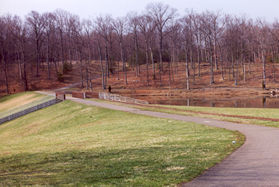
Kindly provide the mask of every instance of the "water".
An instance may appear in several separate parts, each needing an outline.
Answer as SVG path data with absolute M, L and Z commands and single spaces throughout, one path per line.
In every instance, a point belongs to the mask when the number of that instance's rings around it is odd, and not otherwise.
M 163 97 L 153 97 L 145 98 L 143 97 L 138 99 L 140 99 L 147 100 L 149 103 L 154 104 L 175 105 L 192 106 L 216 107 L 225 107 L 246 108 L 279 108 L 279 97 L 262 96 L 254 97 L 249 97 L 245 96 L 247 97 L 227 98 L 220 98 L 222 97 L 214 98 L 185 98 Z

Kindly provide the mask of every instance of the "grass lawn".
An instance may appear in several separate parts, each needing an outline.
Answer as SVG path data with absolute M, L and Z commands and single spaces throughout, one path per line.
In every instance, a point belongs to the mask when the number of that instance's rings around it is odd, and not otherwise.
M 34 92 L 21 92 L 23 93 L 19 93 L 7 96 L 0 98 L 0 118 L 7 116 L 25 109 L 39 104 L 47 101 L 53 99 L 53 97 L 49 96 L 42 95 Z
M 191 116 L 203 117 L 215 119 L 240 123 L 266 126 L 275 127 L 279 127 L 279 122 L 254 119 L 246 119 L 234 117 L 230 117 L 214 115 L 202 114 L 194 113 L 188 111 L 201 112 L 206 112 L 216 114 L 237 115 L 244 116 L 259 117 L 268 118 L 279 119 L 279 109 L 269 108 L 234 108 L 212 107 L 206 107 L 186 106 L 164 105 L 153 105 L 151 104 L 145 107 L 145 106 L 134 105 L 116 102 L 112 102 L 104 100 L 94 99 L 89 99 L 99 102 L 103 102 L 114 103 L 112 104 L 127 106 L 141 109 L 145 110 L 162 112 L 176 114 Z M 174 109 L 182 109 L 186 111 L 177 111 Z M 161 108 L 156 108 L 156 107 L 160 107 Z
M 206 107 L 176 106 L 163 106 L 169 109 L 166 110 L 173 108 L 182 109 L 199 112 L 204 112 L 220 114 L 231 115 L 235 115 L 253 117 L 259 117 L 266 118 L 279 119 L 279 109 L 269 108 L 228 108 L 210 107 Z M 212 118 L 222 120 L 232 121 L 241 123 L 250 124 L 251 124 L 274 127 L 279 127 L 279 122 L 273 121 L 262 120 L 254 119 L 245 119 L 234 117 L 230 117 L 211 115 L 201 114 L 197 114 L 191 113 L 191 115 L 203 117 Z
M 65 101 L 58 104 L 38 111 L 4 124 L 0 126 L 0 186 L 31 185 L 82 185 L 105 186 L 156 186 L 173 185 L 193 179 L 205 170 L 219 162 L 244 142 L 244 136 L 239 133 L 217 128 L 172 120 L 156 118 L 78 104 L 70 101 Z M 237 144 L 232 144 L 232 140 L 237 140 Z

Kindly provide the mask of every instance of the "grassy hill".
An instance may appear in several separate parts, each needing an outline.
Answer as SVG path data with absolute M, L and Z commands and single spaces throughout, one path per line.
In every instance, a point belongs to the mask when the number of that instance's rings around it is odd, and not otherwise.
M 34 92 L 21 92 L 23 93 L 19 93 L 7 96 L 0 98 L 0 118 L 4 117 L 11 114 L 18 112 L 25 109 L 39 104 L 47 101 L 53 99 L 53 97 L 49 96 L 42 95 Z
M 0 186 L 13 185 L 82 185 L 91 184 L 97 186 L 155 186 L 170 185 L 191 180 L 202 172 L 220 161 L 243 143 L 244 137 L 239 133 L 196 124 L 165 119 L 161 119 L 128 113 L 83 105 L 69 101 L 65 101 L 56 105 L 38 111 L 4 124 L 0 126 Z M 231 144 L 232 140 L 237 140 L 237 144 Z
M 187 106 L 165 105 L 148 104 L 150 105 L 136 105 L 118 102 L 112 102 L 107 100 L 93 99 L 89 99 L 97 102 L 106 103 L 111 103 L 116 105 L 129 107 L 133 108 L 137 108 L 143 110 L 154 111 L 181 115 L 201 117 L 206 118 L 210 118 L 219 120 L 233 122 L 246 124 L 257 125 L 272 127 L 279 127 L 279 109 L 275 108 L 240 108 L 218 107 L 209 107 Z

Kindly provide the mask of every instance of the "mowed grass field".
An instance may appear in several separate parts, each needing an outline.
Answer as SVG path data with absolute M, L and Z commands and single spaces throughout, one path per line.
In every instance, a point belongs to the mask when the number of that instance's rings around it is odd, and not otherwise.
M 82 185 L 105 186 L 156 186 L 175 185 L 192 179 L 222 160 L 244 142 L 244 136 L 237 132 L 190 123 L 144 116 L 78 104 L 70 101 L 65 101 L 58 104 L 38 111 L 4 124 L 0 126 L 0 186 L 31 185 Z M 233 140 L 238 142 L 232 145 Z
M 19 93 L 7 96 L 0 98 L 0 118 L 7 116 L 25 109 L 39 104 L 47 101 L 53 99 L 53 97 L 49 96 L 42 95 L 34 92 L 21 92 L 23 93 Z
M 231 115 L 253 117 L 265 118 L 278 119 L 279 121 L 279 109 L 271 108 L 241 108 L 207 107 L 187 106 L 165 105 L 158 105 L 152 104 L 144 106 L 145 105 L 135 105 L 109 101 L 96 99 L 90 99 L 98 102 L 102 102 L 111 103 L 122 106 L 127 106 L 144 110 L 163 112 L 167 113 L 185 115 L 189 116 L 193 116 L 209 118 L 220 120 L 233 122 L 247 124 L 266 126 L 273 127 L 279 127 L 279 123 L 278 121 L 254 119 L 244 119 L 244 118 L 221 116 L 222 115 Z M 213 114 L 215 115 L 203 114 L 197 112 L 204 112 Z
M 279 119 L 279 109 L 271 108 L 226 108 L 220 107 L 222 108 L 216 107 L 201 107 L 181 106 L 164 106 L 169 109 L 173 108 L 178 109 L 182 109 L 197 112 L 204 112 L 216 114 L 220 114 L 240 116 L 254 117 L 261 118 Z M 195 114 L 191 113 L 190 115 L 194 115 L 196 116 L 212 118 L 221 120 L 230 121 L 247 124 L 251 124 L 265 126 L 275 127 L 279 127 L 279 123 L 278 121 L 254 119 L 245 119 L 234 117 L 230 117 L 214 115 L 200 114 Z M 180 112 L 176 112 L 174 113 L 178 113 L 182 114 Z

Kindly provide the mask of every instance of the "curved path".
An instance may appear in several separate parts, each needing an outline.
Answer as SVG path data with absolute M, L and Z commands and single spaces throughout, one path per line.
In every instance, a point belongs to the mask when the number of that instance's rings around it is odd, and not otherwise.
M 75 98 L 67 97 L 67 99 L 80 103 L 90 105 L 128 112 L 162 118 L 165 118 L 190 122 L 228 129 L 231 130 L 237 130 L 246 136 L 246 141 L 242 147 L 241 147 L 233 153 L 222 162 L 211 168 L 203 174 L 192 181 L 188 183 L 182 184 L 182 186 L 246 186 L 244 187 L 253 186 L 279 186 L 279 128 L 275 128 L 252 125 L 239 124 L 204 118 L 187 116 L 163 113 L 159 112 L 145 111 L 137 109 L 105 103 L 103 103 Z

